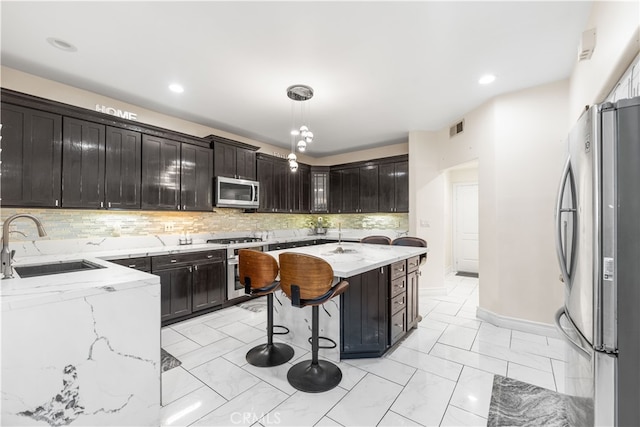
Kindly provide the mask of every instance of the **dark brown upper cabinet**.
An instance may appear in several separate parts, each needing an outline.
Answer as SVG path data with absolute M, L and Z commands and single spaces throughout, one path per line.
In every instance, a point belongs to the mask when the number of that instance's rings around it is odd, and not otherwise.
M 181 198 L 182 210 L 189 211 L 212 211 L 212 187 L 213 153 L 211 149 L 187 144 L 182 144 L 181 167 Z
M 348 167 L 332 170 L 330 175 L 331 191 L 331 199 L 330 208 L 332 213 L 364 213 L 377 212 L 378 208 L 378 164 L 369 164 L 357 167 Z
M 62 116 L 6 103 L 1 103 L 0 115 L 2 139 L 0 143 L 2 150 L 1 179 L 1 202 L 3 206 L 48 207 L 59 207 L 61 199 L 61 165 L 62 143 Z
M 141 209 L 141 191 L 142 135 L 138 132 L 107 126 L 106 131 L 106 156 L 105 179 L 106 207 L 116 209 Z
M 252 180 L 256 180 L 256 147 L 246 148 L 244 143 L 242 147 L 234 144 L 239 144 L 234 141 L 223 139 L 219 137 L 211 136 L 213 139 L 213 145 L 215 163 L 214 166 L 214 176 L 221 176 L 233 178 Z
M 280 213 L 289 212 L 288 196 L 289 188 L 289 176 L 290 172 L 287 160 L 262 154 L 257 155 L 257 177 L 260 184 L 260 205 L 258 209 L 259 212 L 267 212 Z
M 103 208 L 105 197 L 105 126 L 90 122 L 67 117 L 63 117 L 62 190 L 62 207 L 69 208 Z
M 143 209 L 172 210 L 180 210 L 181 147 L 181 143 L 173 140 L 147 135 L 142 135 L 142 183 L 141 194 L 142 200 L 141 205 Z
M 403 161 L 399 162 L 379 164 L 379 212 L 408 212 L 409 208 L 408 173 L 408 161 Z

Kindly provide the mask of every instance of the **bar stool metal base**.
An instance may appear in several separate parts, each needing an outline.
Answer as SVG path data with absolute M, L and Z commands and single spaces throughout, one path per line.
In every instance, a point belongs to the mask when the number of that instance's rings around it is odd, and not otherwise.
M 312 393 L 324 392 L 333 389 L 341 382 L 342 374 L 338 366 L 326 360 L 319 360 L 316 365 L 309 360 L 298 363 L 289 369 L 287 376 L 288 382 L 295 388 L 300 391 Z
M 286 344 L 282 343 L 277 343 L 269 344 L 267 343 L 256 346 L 247 352 L 246 359 L 249 364 L 259 367 L 271 367 L 281 365 L 291 360 L 294 354 L 293 348 Z

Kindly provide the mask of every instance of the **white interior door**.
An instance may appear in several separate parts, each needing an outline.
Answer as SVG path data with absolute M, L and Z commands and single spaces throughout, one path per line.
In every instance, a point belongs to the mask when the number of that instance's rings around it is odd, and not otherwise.
M 478 186 L 476 182 L 472 184 L 454 184 L 454 225 L 453 229 L 454 233 L 454 269 L 459 272 L 465 272 L 478 273 L 479 261 L 478 200 Z

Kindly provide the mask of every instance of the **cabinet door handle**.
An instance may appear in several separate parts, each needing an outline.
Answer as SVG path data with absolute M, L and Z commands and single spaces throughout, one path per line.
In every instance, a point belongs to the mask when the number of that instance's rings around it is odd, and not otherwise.
M 100 208 L 103 208 L 104 206 L 104 202 L 101 201 L 100 204 Z
M 213 258 L 213 255 L 207 255 L 208 260 L 209 259 Z
M 55 201 L 55 206 L 58 207 L 59 205 L 59 201 L 57 198 Z
M 189 272 L 192 272 L 193 271 L 191 266 L 188 267 Z
M 135 268 L 136 266 L 136 264 L 131 264 L 127 266 L 130 268 Z
M 187 204 L 183 205 L 183 210 L 186 210 L 186 205 Z
M 178 261 L 176 259 L 172 259 L 171 261 L 170 259 L 170 263 L 175 263 Z
M 108 208 L 111 208 L 111 202 L 108 202 Z
M 196 264 L 194 267 L 195 272 L 196 271 L 198 271 L 198 267 Z

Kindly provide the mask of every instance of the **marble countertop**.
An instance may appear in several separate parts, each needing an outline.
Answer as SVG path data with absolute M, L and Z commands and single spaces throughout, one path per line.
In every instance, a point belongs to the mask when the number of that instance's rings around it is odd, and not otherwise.
M 405 259 L 427 253 L 427 248 L 417 247 L 364 244 L 348 242 L 344 242 L 340 245 L 337 243 L 331 243 L 320 245 L 302 247 L 266 252 L 278 260 L 278 255 L 284 252 L 292 252 L 310 255 L 322 258 L 330 264 L 334 272 L 335 277 L 345 278 L 350 277 Z M 334 252 L 339 245 L 342 249 L 349 252 L 339 253 Z
M 21 241 L 11 242 L 11 248 L 17 250 L 13 266 L 21 266 L 77 260 L 85 260 L 100 265 L 101 269 L 26 278 L 21 278 L 15 273 L 14 278 L 1 280 L 0 294 L 3 310 L 41 303 L 52 302 L 137 286 L 136 283 L 159 283 L 159 277 L 108 262 L 110 260 L 212 250 L 257 247 L 286 242 L 322 239 L 338 239 L 338 231 L 330 232 L 325 235 L 311 235 L 302 231 L 284 231 L 268 234 L 265 241 L 237 244 L 206 244 L 206 240 L 213 237 L 238 237 L 227 235 L 193 235 L 194 245 L 177 245 L 178 236 L 147 236 L 136 238 L 75 239 L 55 241 L 47 240 Z M 353 242 L 368 234 L 382 234 L 378 230 L 348 230 L 342 232 L 343 247 L 350 245 L 358 249 L 358 253 L 342 254 L 329 253 L 338 245 L 334 244 L 295 248 L 300 252 L 322 257 L 330 263 L 337 276 L 347 277 L 418 254 L 427 252 L 425 248 L 392 247 L 373 248 Z

